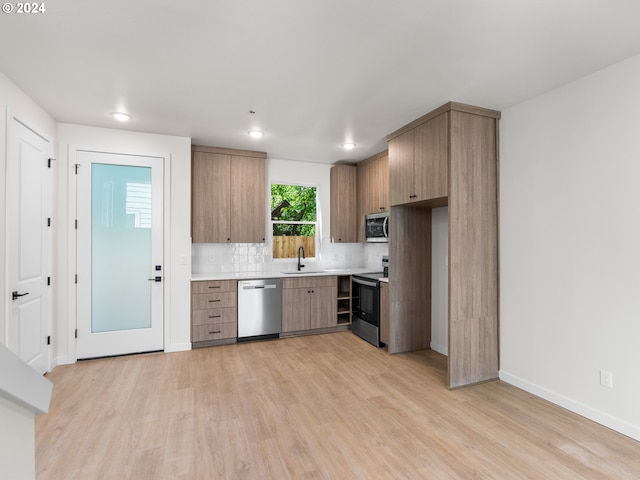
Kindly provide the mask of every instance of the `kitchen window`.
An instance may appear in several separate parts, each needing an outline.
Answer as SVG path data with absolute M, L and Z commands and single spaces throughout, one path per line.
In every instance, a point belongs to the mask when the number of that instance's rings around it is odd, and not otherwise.
M 273 259 L 296 258 L 299 246 L 303 246 L 307 258 L 314 258 L 316 254 L 317 208 L 317 188 L 312 186 L 284 184 L 271 184 L 271 218 L 273 237 Z

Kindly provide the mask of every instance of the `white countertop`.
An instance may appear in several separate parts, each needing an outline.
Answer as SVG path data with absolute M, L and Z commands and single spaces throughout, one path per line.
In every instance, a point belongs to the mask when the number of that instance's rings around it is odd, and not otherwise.
M 293 278 L 315 276 L 348 275 L 354 275 L 371 272 L 371 269 L 361 268 L 337 269 L 329 269 L 311 270 L 303 270 L 302 275 L 295 272 L 264 271 L 260 272 L 229 272 L 203 273 L 191 274 L 191 281 L 227 280 L 234 280 L 266 278 Z

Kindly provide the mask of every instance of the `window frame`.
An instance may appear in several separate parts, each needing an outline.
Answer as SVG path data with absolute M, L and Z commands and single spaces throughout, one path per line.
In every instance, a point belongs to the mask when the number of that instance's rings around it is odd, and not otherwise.
M 290 224 L 315 225 L 315 234 L 314 238 L 315 246 L 315 257 L 305 257 L 305 261 L 315 262 L 319 261 L 321 240 L 321 218 L 320 185 L 300 182 L 270 180 L 268 189 L 269 195 L 268 209 L 269 227 L 269 237 L 271 241 L 271 252 L 273 256 L 273 228 L 274 224 Z M 293 221 L 273 220 L 271 217 L 271 201 L 272 203 L 271 189 L 272 185 L 283 185 L 312 188 L 315 188 L 316 216 L 315 222 L 307 221 Z M 283 263 L 296 262 L 298 257 L 276 258 L 272 257 L 272 262 Z

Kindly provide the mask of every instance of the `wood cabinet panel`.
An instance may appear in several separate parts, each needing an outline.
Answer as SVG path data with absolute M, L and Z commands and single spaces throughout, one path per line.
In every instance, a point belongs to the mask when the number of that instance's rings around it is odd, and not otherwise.
M 213 325 L 204 325 L 192 326 L 192 342 L 198 342 L 227 339 L 237 337 L 237 322 L 233 322 Z
M 310 328 L 313 329 L 329 327 L 333 326 L 337 324 L 337 286 L 334 284 L 333 286 L 315 287 L 311 289 L 310 300 Z
M 265 242 L 266 208 L 266 167 L 264 159 L 253 157 L 239 156 L 232 156 L 231 167 L 231 181 L 231 238 L 234 243 L 261 243 Z
M 452 112 L 451 124 L 452 128 L 449 215 L 449 316 L 450 320 L 449 347 L 449 386 L 454 387 L 496 378 L 498 373 L 498 305 L 497 171 L 497 120 L 491 117 L 475 115 L 463 112 Z
M 388 141 L 389 161 L 389 197 L 391 206 L 400 205 L 413 201 L 414 189 L 414 130 L 410 130 Z
M 193 155 L 192 164 L 192 239 L 194 243 L 224 243 L 229 241 L 231 235 L 229 211 L 231 207 L 230 194 L 231 156 L 225 154 L 207 153 L 195 151 Z
M 237 308 L 210 308 L 208 309 L 193 310 L 192 315 L 192 325 L 196 326 L 212 324 L 229 323 L 236 321 L 237 315 Z
M 300 277 L 296 278 L 286 277 L 282 280 L 283 289 L 294 288 L 306 288 L 327 286 L 331 286 L 336 284 L 336 276 L 328 276 L 324 275 L 322 276 L 305 276 L 301 278 Z
M 389 284 L 381 281 L 380 294 L 380 341 L 388 346 L 390 342 L 390 324 L 389 295 Z
M 390 316 L 390 336 L 388 346 L 388 353 L 396 353 L 429 348 L 431 340 L 431 268 L 432 217 L 431 209 L 418 208 L 413 206 L 392 207 L 393 220 L 390 224 L 389 258 Z
M 449 113 L 446 112 L 416 127 L 414 135 L 415 148 L 414 153 L 415 196 L 414 201 L 432 200 L 447 197 L 448 191 L 448 170 L 449 148 L 448 123 Z
M 372 206 L 378 210 L 376 211 L 390 211 L 389 198 L 389 170 L 388 153 L 386 150 L 372 162 L 372 170 L 370 178 L 371 180 L 370 187 L 376 194 L 374 201 Z
M 287 289 L 283 289 L 282 297 L 283 303 L 282 332 L 288 332 L 308 330 L 310 327 L 310 298 L 306 288 L 291 288 Z
M 332 242 L 341 243 L 355 243 L 357 239 L 356 210 L 357 206 L 356 187 L 356 167 L 351 165 L 336 165 L 331 168 L 330 173 L 330 222 L 331 238 Z
M 236 292 L 218 292 L 220 293 L 212 292 L 214 293 L 198 294 L 192 294 L 192 310 L 214 308 L 236 307 Z
M 208 293 L 221 292 L 236 292 L 237 288 L 237 282 L 232 280 L 222 280 L 220 281 L 200 281 L 192 282 L 191 290 L 192 294 Z

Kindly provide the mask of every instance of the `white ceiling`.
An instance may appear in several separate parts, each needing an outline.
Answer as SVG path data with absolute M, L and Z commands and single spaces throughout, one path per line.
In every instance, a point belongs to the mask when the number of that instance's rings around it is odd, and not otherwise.
M 162 0 L 45 0 L 45 14 L 0 14 L 0 70 L 60 122 L 192 137 L 195 144 L 266 151 L 273 158 L 332 163 L 340 160 L 357 161 L 386 149 L 385 135 L 450 100 L 501 110 L 640 52 L 640 0 Z M 134 116 L 127 125 L 115 122 L 108 114 L 122 110 Z M 252 126 L 264 130 L 265 136 L 257 141 L 246 134 Z M 339 147 L 345 141 L 354 141 L 359 147 L 348 153 Z

